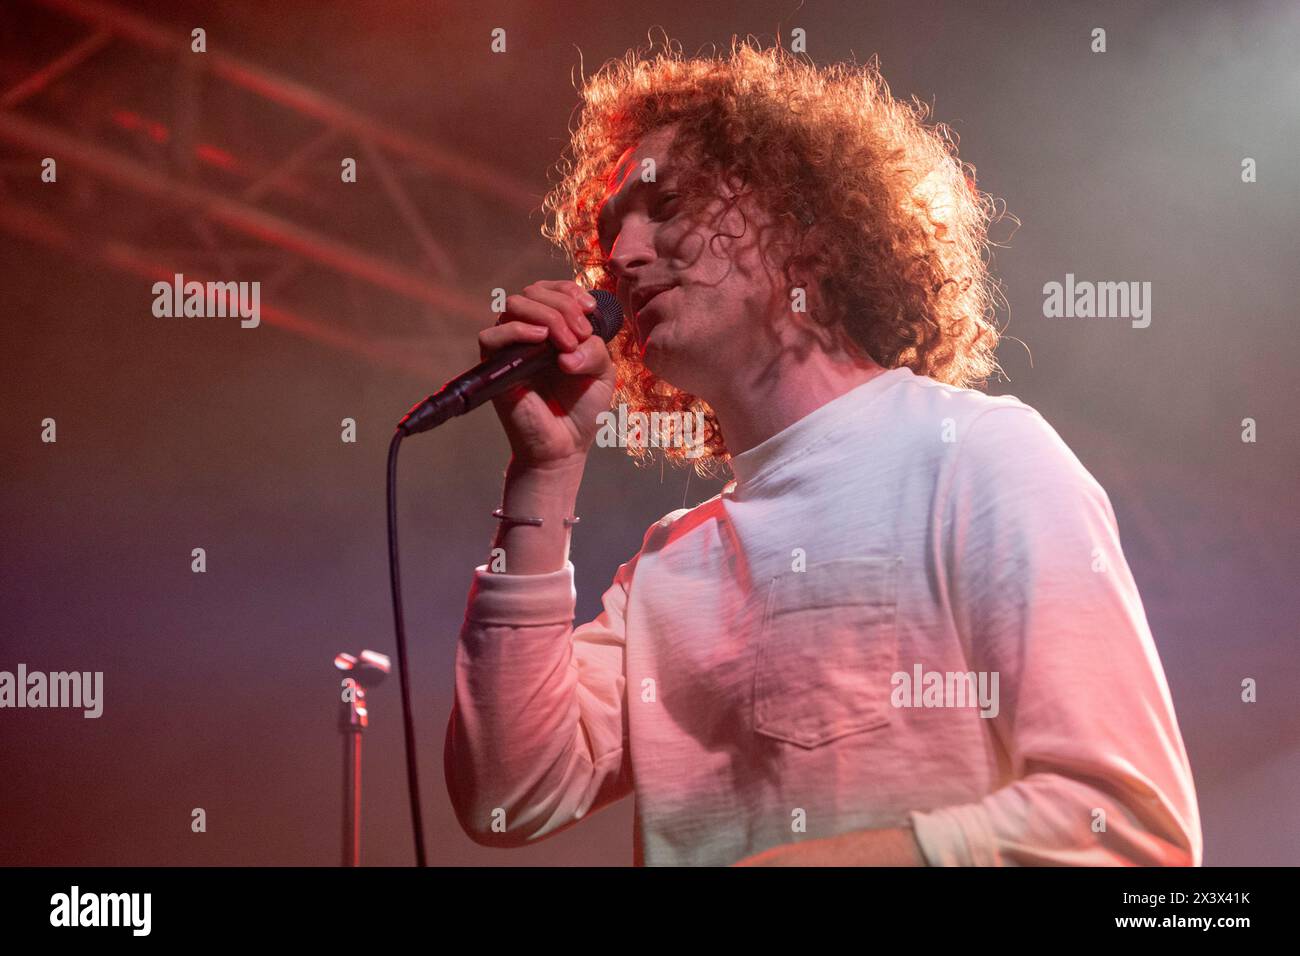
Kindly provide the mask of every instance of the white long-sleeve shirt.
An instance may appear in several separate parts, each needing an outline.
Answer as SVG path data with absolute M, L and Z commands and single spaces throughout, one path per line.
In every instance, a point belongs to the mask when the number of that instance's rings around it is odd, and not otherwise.
M 706 503 L 671 513 L 649 528 L 640 551 L 619 568 L 597 618 L 574 629 L 573 566 L 539 575 L 495 574 L 476 568 L 456 657 L 455 696 L 445 744 L 446 781 L 461 826 L 479 843 L 510 847 L 534 842 L 629 794 L 635 794 L 634 864 L 723 865 L 778 844 L 910 823 L 931 865 L 1122 864 L 1201 865 L 1202 844 L 1195 792 L 1171 698 L 1106 493 L 1038 412 L 1014 398 L 955 388 L 899 367 L 856 387 L 732 460 L 735 481 Z

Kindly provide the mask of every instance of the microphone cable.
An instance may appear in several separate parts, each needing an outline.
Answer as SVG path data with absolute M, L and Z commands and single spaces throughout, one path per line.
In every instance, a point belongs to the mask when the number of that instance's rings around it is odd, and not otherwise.
M 399 552 L 397 536 L 396 475 L 398 452 L 405 432 L 399 427 L 395 432 L 389 446 L 387 466 L 387 518 L 390 576 L 398 662 L 400 699 L 403 721 L 409 796 L 415 843 L 417 867 L 427 867 L 418 776 L 417 755 L 410 695 L 409 669 L 400 581 Z
M 397 531 L 396 480 L 398 454 L 402 438 L 437 427 L 449 418 L 467 412 L 509 386 L 513 376 L 500 373 L 506 371 L 523 376 L 528 370 L 521 368 L 492 370 L 489 363 L 484 363 L 412 408 L 398 425 L 389 445 L 387 465 L 387 521 L 390 579 L 397 651 L 400 701 L 402 712 L 410 807 L 414 833 L 417 867 L 427 866 L 418 777 L 417 753 L 410 695 L 409 670 L 400 582 L 400 570 Z M 598 305 L 588 316 L 596 333 L 608 343 L 623 325 L 623 309 L 614 294 L 600 289 L 591 291 Z

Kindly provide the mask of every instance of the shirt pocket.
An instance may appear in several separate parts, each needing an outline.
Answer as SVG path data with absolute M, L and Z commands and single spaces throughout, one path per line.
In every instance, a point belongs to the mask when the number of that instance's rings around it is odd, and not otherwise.
M 801 572 L 790 571 L 772 580 L 757 648 L 753 698 L 753 728 L 758 734 L 811 749 L 844 736 L 884 727 L 890 723 L 890 679 L 896 668 L 897 580 L 902 557 L 862 557 L 813 563 Z

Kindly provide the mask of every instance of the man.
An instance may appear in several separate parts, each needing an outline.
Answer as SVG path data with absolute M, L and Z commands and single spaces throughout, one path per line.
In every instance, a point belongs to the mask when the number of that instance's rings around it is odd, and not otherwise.
M 509 298 L 501 322 L 479 335 L 483 352 L 548 337 L 562 353 L 556 371 L 496 401 L 512 449 L 492 564 L 477 567 L 457 653 L 454 703 L 445 741 L 446 782 L 462 828 L 479 843 L 507 848 L 539 841 L 628 794 L 636 794 L 635 864 L 908 865 L 1142 864 L 1200 865 L 1202 840 L 1192 779 L 1166 684 L 1106 494 L 1036 410 L 965 387 L 990 372 L 997 333 L 986 319 L 993 287 L 980 258 L 991 207 L 972 186 L 943 132 L 891 96 L 873 67 L 816 69 L 781 53 L 740 45 L 720 59 L 686 60 L 675 54 L 613 63 L 588 82 L 572 160 L 550 199 L 550 237 L 568 249 L 584 282 L 617 292 L 631 321 L 609 351 L 583 315 L 592 303 L 579 283 L 544 280 Z M 575 629 L 569 522 L 599 414 L 617 397 L 639 411 L 703 411 L 709 427 L 702 445 L 686 450 L 673 432 L 631 436 L 632 452 L 729 470 L 735 479 L 713 499 L 652 524 L 639 552 L 617 570 L 597 618 Z

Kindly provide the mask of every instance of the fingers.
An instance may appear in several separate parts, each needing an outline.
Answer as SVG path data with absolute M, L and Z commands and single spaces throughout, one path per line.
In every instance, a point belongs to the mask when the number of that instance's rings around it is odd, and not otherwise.
M 494 328 L 484 330 L 479 334 L 480 350 L 484 357 L 505 346 L 519 342 L 538 342 L 549 338 L 558 351 L 567 353 L 577 349 L 580 343 L 592 335 L 592 326 L 584 313 L 594 305 L 594 299 L 576 283 L 563 280 L 545 280 L 528 285 L 522 293 L 506 297 L 505 311 Z
M 563 293 L 578 300 L 584 311 L 589 311 L 595 308 L 595 301 L 590 292 L 579 285 L 575 282 L 567 280 L 541 280 L 533 284 L 542 289 Z
M 572 333 L 575 345 L 592 333 L 592 326 L 584 314 L 590 308 L 594 308 L 595 300 L 587 293 L 574 283 L 546 282 L 536 282 L 525 288 L 524 298 L 550 307 L 562 316 L 568 331 Z M 558 285 L 563 288 L 553 288 Z
M 479 331 L 480 359 L 485 359 L 497 351 L 510 345 L 522 342 L 544 342 L 550 333 L 548 326 L 544 324 L 537 324 L 521 321 L 508 321 Z
M 606 343 L 599 336 L 591 335 L 574 350 L 561 355 L 557 363 L 560 369 L 568 374 L 589 376 L 595 378 L 602 377 L 611 364 L 611 360 Z
M 542 342 L 551 334 L 548 326 L 521 321 L 511 321 L 482 330 L 479 334 L 480 358 L 485 359 L 502 348 L 521 342 Z M 569 374 L 601 377 L 612 362 L 605 342 L 597 336 L 590 335 L 571 351 L 561 353 L 557 361 L 558 368 Z

